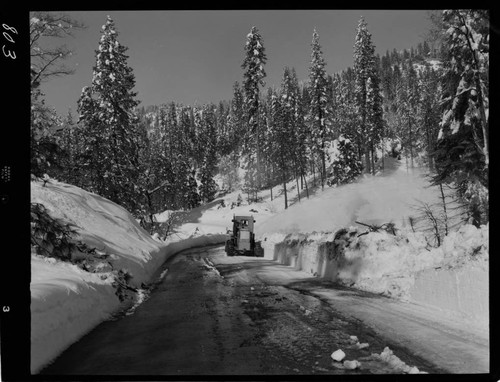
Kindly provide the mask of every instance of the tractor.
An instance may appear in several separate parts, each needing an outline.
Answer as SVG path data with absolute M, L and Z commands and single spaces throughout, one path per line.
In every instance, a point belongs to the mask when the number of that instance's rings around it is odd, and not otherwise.
M 264 257 L 264 252 L 260 241 L 255 241 L 254 227 L 255 219 L 251 216 L 233 216 L 232 223 L 233 221 L 233 227 L 232 231 L 229 231 L 230 237 L 225 244 L 225 250 L 228 256 L 242 255 L 247 256 Z

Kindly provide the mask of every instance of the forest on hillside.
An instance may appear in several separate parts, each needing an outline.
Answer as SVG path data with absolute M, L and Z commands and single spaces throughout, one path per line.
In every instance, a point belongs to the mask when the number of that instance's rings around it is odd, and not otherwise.
M 467 220 L 478 226 L 488 222 L 489 112 L 489 12 L 484 10 L 446 10 L 429 12 L 433 25 L 422 43 L 402 51 L 388 51 L 382 56 L 375 53 L 375 43 L 364 18 L 356 26 L 352 66 L 339 73 L 328 73 L 318 33 L 313 31 L 308 79 L 298 79 L 294 67 L 284 67 L 280 87 L 266 87 L 266 61 L 265 38 L 255 26 L 242 39 L 242 80 L 233 84 L 232 98 L 215 104 L 185 105 L 169 100 L 157 105 L 139 107 L 133 70 L 128 63 L 127 48 L 121 44 L 114 21 L 109 16 L 103 26 L 89 85 L 83 89 L 78 104 L 77 115 L 60 116 L 46 104 L 39 84 L 56 76 L 72 74 L 63 63 L 70 53 L 66 48 L 43 44 L 44 39 L 64 36 L 84 26 L 65 15 L 46 12 L 30 13 L 31 94 L 31 170 L 33 178 L 51 177 L 96 193 L 121 205 L 143 221 L 152 220 L 154 214 L 167 210 L 190 209 L 211 201 L 220 193 L 241 188 L 249 203 L 259 201 L 259 191 L 281 187 L 288 208 L 286 184 L 294 179 L 308 193 L 311 179 L 323 188 L 351 182 L 364 173 L 376 174 L 385 155 L 399 156 L 410 167 L 426 167 L 431 175 L 432 184 L 451 187 L 455 196 L 465 207 Z M 239 168 L 244 169 L 244 178 L 239 178 Z

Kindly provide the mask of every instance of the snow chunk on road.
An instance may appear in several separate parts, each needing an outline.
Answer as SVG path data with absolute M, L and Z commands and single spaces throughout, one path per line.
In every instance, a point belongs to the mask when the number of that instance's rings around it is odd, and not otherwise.
M 389 347 L 385 347 L 383 351 L 380 355 L 376 354 L 371 355 L 382 360 L 386 362 L 396 371 L 400 371 L 404 373 L 419 374 L 427 374 L 424 372 L 420 372 L 417 367 L 410 367 L 399 358 L 393 352 Z
M 337 350 L 331 354 L 331 358 L 336 361 L 339 362 L 340 362 L 345 358 L 346 354 L 340 349 Z
M 348 369 L 352 370 L 360 367 L 361 365 L 361 363 L 359 361 L 355 360 L 345 360 L 343 364 L 346 369 Z

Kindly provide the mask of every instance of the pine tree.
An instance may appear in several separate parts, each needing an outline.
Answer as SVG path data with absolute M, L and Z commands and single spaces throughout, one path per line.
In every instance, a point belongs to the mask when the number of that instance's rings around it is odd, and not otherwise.
M 333 150 L 334 154 L 332 160 L 329 177 L 327 184 L 330 186 L 345 184 L 351 182 L 362 173 L 362 162 L 358 159 L 355 148 L 350 140 L 341 135 L 334 141 Z
M 410 59 L 403 67 L 400 79 L 397 86 L 397 97 L 396 102 L 397 108 L 397 112 L 399 119 L 399 133 L 401 140 L 405 157 L 410 159 L 410 167 L 413 168 L 417 150 L 419 138 L 417 120 L 418 116 L 419 96 L 420 92 L 418 86 L 417 74 L 413 66 L 413 61 Z
M 371 165 L 372 173 L 375 174 L 375 167 L 376 153 L 375 149 L 384 138 L 384 123 L 383 116 L 382 97 L 380 89 L 379 79 L 377 75 L 369 78 L 367 82 L 367 105 L 369 111 L 367 121 L 367 131 L 369 139 L 369 145 L 371 160 Z
M 261 135 L 259 128 L 260 124 L 259 119 L 259 115 L 260 87 L 265 85 L 264 79 L 266 75 L 264 68 L 267 58 L 263 44 L 262 38 L 255 25 L 247 36 L 245 47 L 246 55 L 242 67 L 244 70 L 244 79 L 243 84 L 245 95 L 245 107 L 248 120 L 248 127 L 245 135 L 244 150 L 246 170 L 245 177 L 245 187 L 252 200 L 256 200 L 260 186 L 260 144 L 259 139 Z
M 288 131 L 289 117 L 286 113 L 285 109 L 285 105 L 287 101 L 287 97 L 286 93 L 282 99 L 282 95 L 274 91 L 271 96 L 271 109 L 270 113 L 271 117 L 270 134 L 270 138 L 271 142 L 274 142 L 272 154 L 272 159 L 276 166 L 280 174 L 279 178 L 283 186 L 283 190 L 285 209 L 288 209 L 288 197 L 286 185 L 288 178 L 289 165 L 290 136 L 290 132 Z M 285 68 L 284 79 L 281 86 L 287 81 L 288 70 Z
M 489 121 L 489 12 L 485 10 L 446 10 L 442 12 L 443 30 L 447 44 L 446 50 L 447 58 L 444 63 L 442 110 L 442 117 L 435 156 L 437 173 L 434 179 L 435 184 L 454 182 L 457 186 L 459 196 L 467 203 L 472 222 L 478 226 L 488 221 L 488 211 Z
M 53 108 L 47 107 L 43 98 L 43 94 L 39 88 L 31 89 L 31 107 L 30 114 L 31 118 L 30 133 L 31 169 L 31 174 L 40 177 L 47 173 L 52 173 L 51 169 L 55 167 L 55 174 L 59 173 L 59 159 L 62 154 L 62 151 L 59 145 L 58 140 L 53 131 L 56 127 L 60 127 L 62 122 Z
M 190 172 L 188 179 L 187 196 L 187 207 L 190 209 L 195 208 L 200 205 L 201 201 L 201 200 L 200 196 L 198 192 L 198 186 L 196 180 L 196 172 L 193 168 Z
M 311 60 L 309 79 L 310 102 L 309 116 L 309 120 L 314 147 L 315 152 L 320 159 L 321 165 L 321 179 L 323 188 L 326 178 L 326 141 L 331 138 L 331 120 L 332 116 L 331 103 L 328 97 L 328 86 L 327 77 L 325 69 L 326 64 L 323 58 L 323 54 L 319 42 L 319 36 L 315 29 L 313 33 Z
M 140 208 L 137 203 L 137 194 L 140 186 L 137 182 L 139 165 L 138 160 L 138 143 L 137 118 L 134 111 L 139 102 L 135 100 L 136 94 L 133 90 L 136 82 L 131 68 L 127 64 L 126 48 L 117 41 L 117 34 L 113 20 L 108 16 L 106 23 L 102 28 L 102 34 L 96 54 L 96 62 L 93 73 L 92 84 L 90 88 L 84 88 L 80 97 L 78 111 L 85 130 L 86 142 L 84 156 L 90 159 L 87 163 L 96 176 L 92 177 L 92 187 L 101 195 L 123 206 L 133 213 Z
M 58 141 L 61 150 L 60 165 L 61 168 L 57 178 L 67 183 L 75 185 L 79 185 L 79 179 L 82 175 L 80 173 L 79 164 L 77 158 L 79 154 L 79 132 L 70 109 L 65 119 L 63 120 L 61 128 L 55 132 L 55 136 Z
M 292 67 L 291 75 L 291 79 L 294 97 L 295 97 L 294 108 L 294 153 L 293 158 L 295 162 L 295 170 L 298 176 L 300 176 L 302 189 L 305 185 L 307 198 L 309 198 L 308 186 L 306 181 L 308 157 L 308 146 L 309 132 L 306 121 L 306 116 L 308 108 L 308 104 L 305 103 L 302 96 L 303 92 L 301 90 L 295 69 Z
M 423 147 L 424 147 L 427 155 L 427 164 L 431 173 L 435 171 L 433 154 L 435 150 L 439 129 L 439 125 L 440 117 L 439 113 L 440 109 L 441 88 L 439 85 L 439 81 L 438 74 L 431 68 L 426 68 L 426 70 L 422 73 L 420 89 L 419 109 L 420 110 L 418 123 L 421 125 L 425 135 Z
M 229 122 L 229 128 L 231 132 L 231 146 L 233 147 L 233 151 L 238 152 L 241 150 L 241 140 L 244 133 L 244 122 L 245 118 L 244 113 L 244 98 L 242 90 L 240 86 L 239 82 L 235 82 L 233 86 L 233 97 L 231 101 L 230 109 Z
M 451 60 L 447 63 L 446 70 L 450 75 L 455 74 L 459 80 L 455 88 L 455 95 L 444 100 L 446 104 L 442 125 L 451 124 L 451 133 L 455 132 L 464 124 L 470 124 L 474 135 L 474 142 L 483 156 L 486 169 L 488 168 L 489 162 L 488 131 L 489 97 L 489 14 L 487 10 L 444 10 L 443 17 Z
M 378 94 L 378 85 L 379 81 L 376 69 L 375 47 L 372 42 L 371 35 L 368 31 L 366 21 L 362 17 L 358 24 L 354 48 L 354 71 L 356 78 L 356 101 L 358 112 L 360 125 L 357 144 L 364 150 L 366 169 L 369 172 L 375 172 L 372 167 L 373 157 L 373 146 L 377 143 L 373 140 L 377 135 L 371 130 L 380 128 L 381 124 L 381 112 L 379 102 L 374 102 Z M 372 93 L 372 102 L 367 98 L 370 90 Z M 371 91 L 368 86 L 370 78 L 371 84 Z
M 204 147 L 202 164 L 198 174 L 198 179 L 200 183 L 199 188 L 199 194 L 202 201 L 208 202 L 214 199 L 217 189 L 217 185 L 214 178 L 217 167 L 217 139 L 216 124 L 215 107 L 213 104 L 203 105 L 202 112 L 202 129 L 200 132 L 203 136 Z

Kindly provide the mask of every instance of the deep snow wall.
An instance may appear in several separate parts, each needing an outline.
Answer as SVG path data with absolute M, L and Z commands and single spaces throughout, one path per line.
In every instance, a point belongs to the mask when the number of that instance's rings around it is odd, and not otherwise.
M 461 320 L 471 326 L 484 330 L 488 330 L 489 320 L 489 279 L 487 235 L 488 227 L 478 230 L 469 227 L 451 237 L 439 248 L 428 250 L 415 238 L 396 237 L 385 233 L 373 233 L 357 238 L 349 245 L 343 247 L 343 243 L 336 242 L 334 233 L 290 234 L 272 234 L 263 238 L 262 244 L 267 258 L 309 273 L 314 276 L 369 292 L 378 293 L 400 300 L 430 307 L 443 315 Z M 474 251 L 478 252 L 473 259 L 470 254 Z

